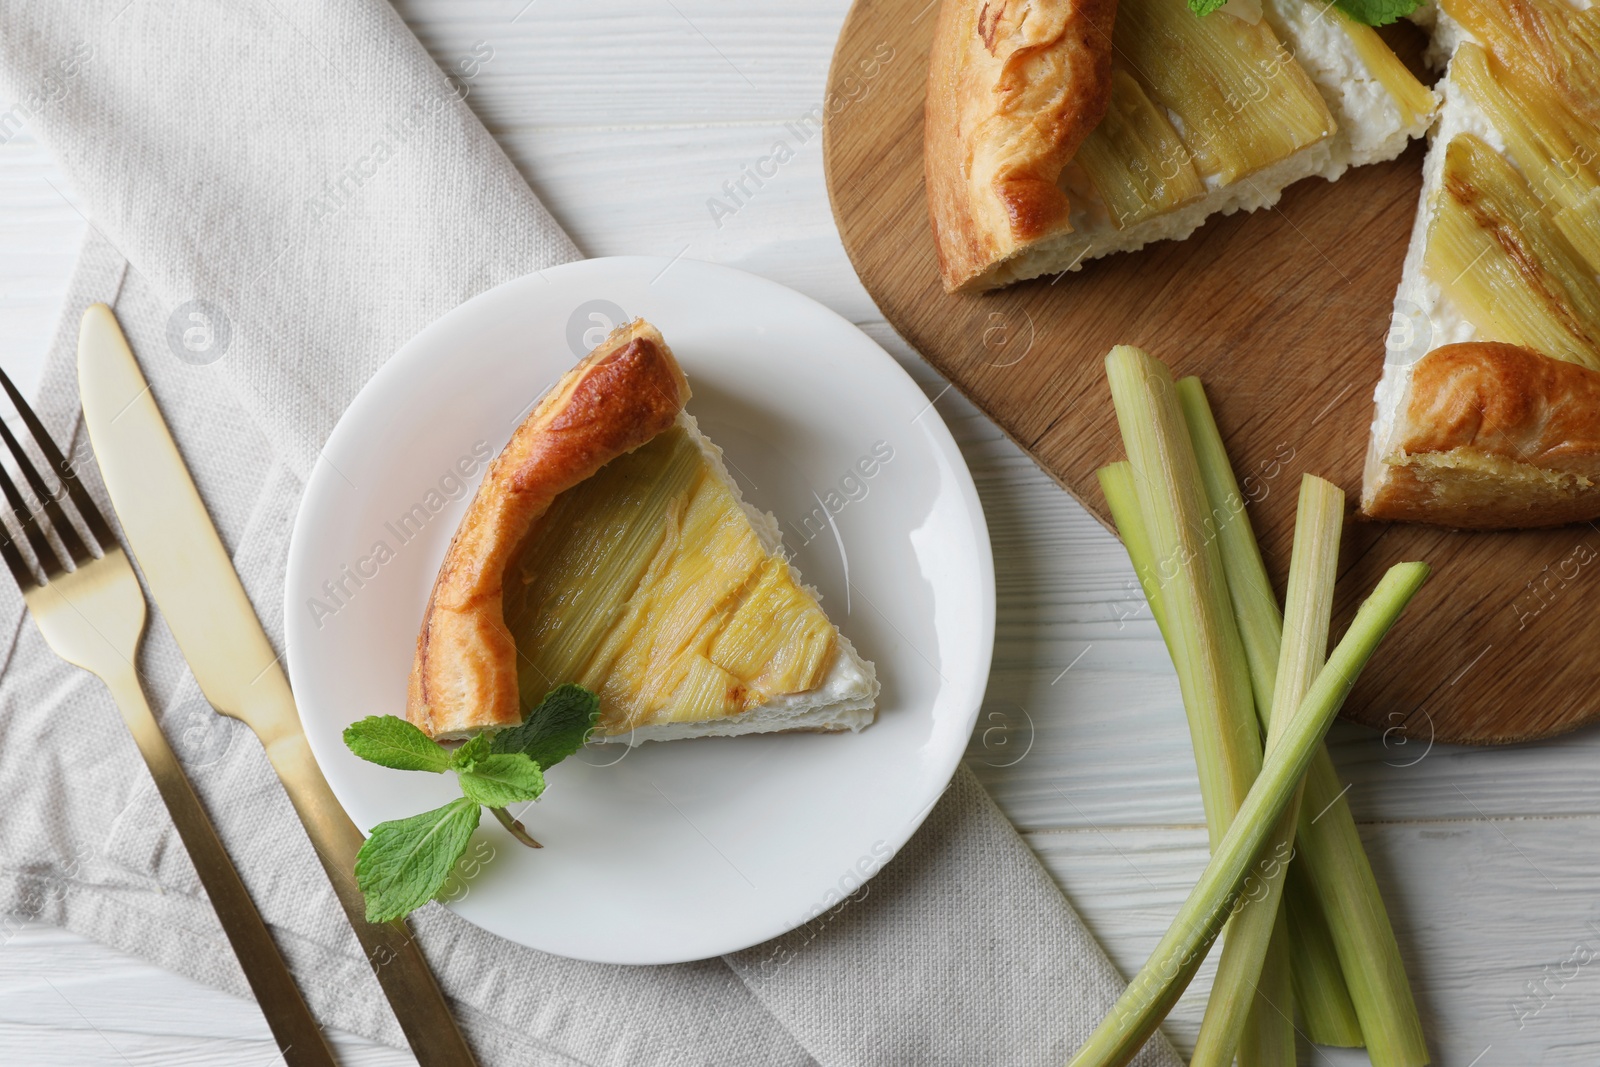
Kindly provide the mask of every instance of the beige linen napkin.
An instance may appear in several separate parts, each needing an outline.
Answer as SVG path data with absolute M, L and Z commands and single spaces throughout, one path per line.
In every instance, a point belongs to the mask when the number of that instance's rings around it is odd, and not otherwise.
M 0 11 L 0 138 L 25 124 L 53 150 L 93 221 L 37 402 L 56 438 L 71 443 L 93 489 L 100 491 L 78 418 L 73 355 L 78 315 L 96 299 L 115 306 L 262 619 L 280 640 L 284 555 L 301 488 L 340 412 L 384 359 L 430 320 L 497 283 L 580 255 L 462 100 L 467 66 L 443 73 L 384 2 L 321 4 L 300 0 L 18 0 Z M 592 965 L 549 956 L 495 938 L 433 904 L 413 916 L 420 940 L 485 1064 L 824 1064 L 1047 1064 L 1063 1062 L 1120 990 L 1120 979 L 1047 875 L 971 776 L 963 770 L 916 837 L 867 887 L 836 910 L 779 940 L 723 959 L 653 968 Z M 242 996 L 248 990 L 136 752 L 101 686 L 45 649 L 8 582 L 0 593 L 0 811 L 0 910 L 42 917 Z M 254 737 L 208 710 L 164 627 L 153 620 L 141 667 L 154 704 L 318 1016 L 327 1023 L 398 1045 L 402 1038 Z M 1159 1038 L 1138 1061 L 1146 1066 L 1178 1062 Z

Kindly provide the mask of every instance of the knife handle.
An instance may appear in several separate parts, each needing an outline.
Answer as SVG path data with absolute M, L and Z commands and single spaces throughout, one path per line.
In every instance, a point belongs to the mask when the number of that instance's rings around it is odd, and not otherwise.
M 145 762 L 269 1026 L 285 1062 L 292 1067 L 336 1067 L 320 1027 L 300 993 L 279 950 L 167 740 L 153 716 L 131 664 L 127 668 L 104 679 Z
M 365 918 L 365 900 L 354 879 L 355 858 L 365 839 L 333 794 L 311 752 L 281 670 L 273 663 L 252 689 L 272 691 L 278 715 L 253 714 L 245 718 L 263 739 L 266 753 L 293 804 L 417 1060 L 422 1067 L 475 1067 L 476 1061 L 408 925 L 402 919 L 376 925 Z M 282 727 L 274 730 L 267 724 L 276 718 Z

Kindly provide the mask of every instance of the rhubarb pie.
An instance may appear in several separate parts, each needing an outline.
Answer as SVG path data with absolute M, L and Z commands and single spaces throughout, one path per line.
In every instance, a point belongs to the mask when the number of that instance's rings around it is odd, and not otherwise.
M 658 330 L 641 320 L 614 331 L 537 404 L 491 467 L 459 526 L 438 575 L 418 640 L 409 690 L 407 717 L 433 737 L 450 738 L 515 724 L 552 686 L 573 681 L 601 696 L 600 738 L 625 742 L 761 732 L 859 730 L 873 721 L 878 687 L 873 668 L 831 622 L 782 552 L 776 520 L 744 502 L 721 457 L 683 408 L 691 393 L 686 378 Z
M 1444 0 L 1434 16 L 1432 48 L 1450 64 L 1439 86 L 1444 102 L 1424 167 L 1424 189 L 1396 302 L 1394 324 L 1366 461 L 1362 511 L 1375 518 L 1436 522 L 1459 527 L 1548 526 L 1600 516 L 1600 120 L 1600 9 L 1581 10 L 1560 0 Z
M 1314 174 L 1334 180 L 1349 166 L 1393 158 L 1428 128 L 1437 102 L 1372 29 L 1320 0 L 1236 0 L 1202 18 L 1180 0 L 943 0 L 930 57 L 924 130 L 926 184 L 941 273 L 947 291 L 982 291 L 1036 276 L 1080 269 L 1087 260 L 1165 239 L 1183 239 L 1211 216 L 1273 205 L 1287 185 Z

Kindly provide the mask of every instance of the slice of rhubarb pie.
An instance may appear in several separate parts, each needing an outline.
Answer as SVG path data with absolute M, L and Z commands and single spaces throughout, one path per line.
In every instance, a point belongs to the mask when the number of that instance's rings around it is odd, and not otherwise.
M 1444 0 L 1434 14 L 1432 48 L 1450 64 L 1439 86 L 1444 102 L 1424 167 L 1423 195 L 1395 304 L 1395 318 L 1365 468 L 1362 510 L 1369 517 L 1485 528 L 1546 526 L 1600 517 L 1600 9 L 1554 0 Z
M 1202 17 L 1180 0 L 943 0 L 930 56 L 924 130 L 926 187 L 942 278 L 947 291 L 983 291 L 1045 274 L 1077 270 L 1088 260 L 1162 240 L 1185 238 L 1211 216 L 1273 205 L 1288 184 L 1316 174 L 1333 181 L 1350 166 L 1394 158 L 1427 129 L 1437 102 L 1372 29 L 1320 0 L 1235 0 Z
M 859 730 L 873 721 L 878 685 L 873 668 L 835 627 L 782 553 L 777 522 L 744 502 L 717 449 L 682 408 L 691 394 L 683 373 L 658 330 L 641 320 L 618 329 L 558 382 L 514 433 L 473 498 L 441 566 L 418 640 L 408 697 L 407 717 L 433 737 L 452 738 L 518 723 L 551 687 L 570 681 L 594 690 L 602 698 L 598 738 L 631 742 L 761 732 Z

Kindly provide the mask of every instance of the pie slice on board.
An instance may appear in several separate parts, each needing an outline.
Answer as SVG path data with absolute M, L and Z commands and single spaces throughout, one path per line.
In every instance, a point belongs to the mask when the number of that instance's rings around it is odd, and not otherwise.
M 946 290 L 980 291 L 1039 276 L 1077 270 L 1088 260 L 1191 234 L 1209 217 L 1274 206 L 1287 186 L 1313 174 L 1334 181 L 1350 167 L 1394 158 L 1429 127 L 1437 101 L 1377 34 L 1330 4 L 1298 0 L 1236 0 L 1202 18 L 1178 0 L 943 0 L 929 60 L 924 139 L 929 210 Z
M 1444 0 L 1434 14 L 1432 47 L 1450 65 L 1438 88 L 1444 100 L 1425 163 L 1422 195 L 1395 303 L 1395 322 L 1405 344 L 1391 344 L 1381 383 L 1363 478 L 1362 512 L 1375 518 L 1432 522 L 1462 528 L 1501 528 L 1557 525 L 1600 518 L 1600 10 L 1575 8 L 1564 0 Z

